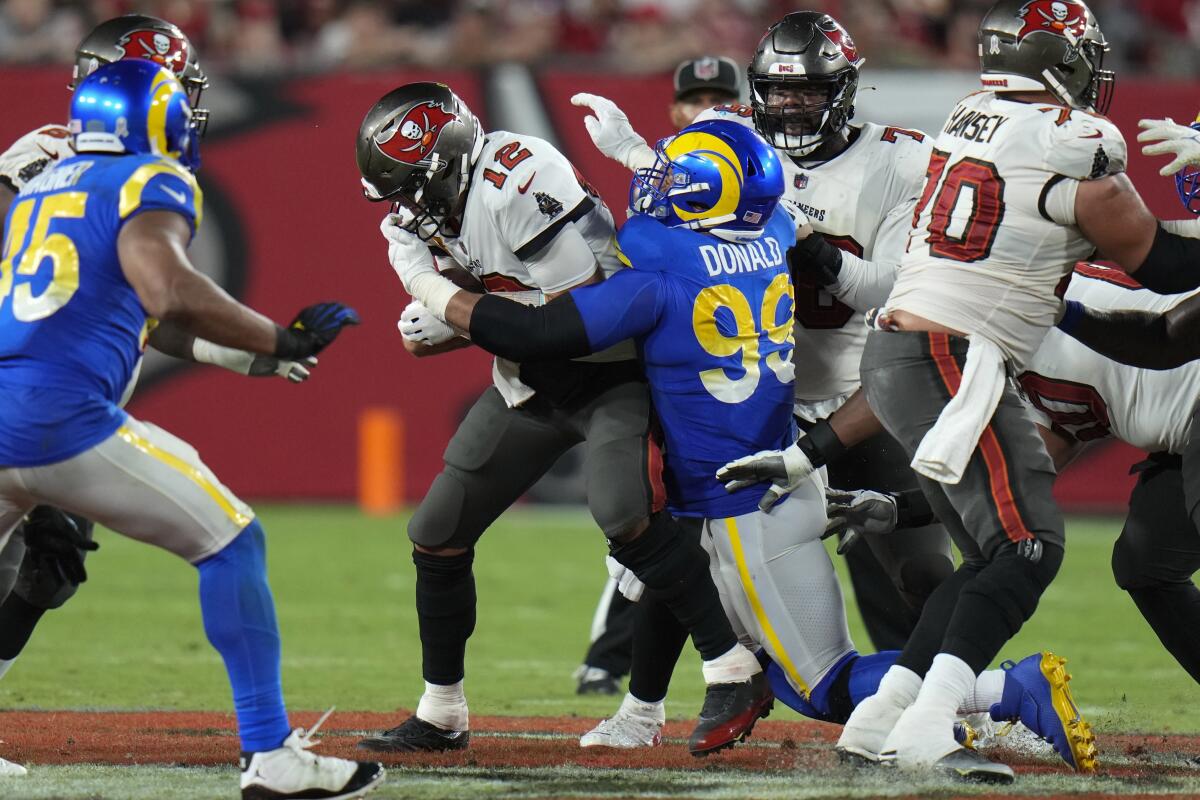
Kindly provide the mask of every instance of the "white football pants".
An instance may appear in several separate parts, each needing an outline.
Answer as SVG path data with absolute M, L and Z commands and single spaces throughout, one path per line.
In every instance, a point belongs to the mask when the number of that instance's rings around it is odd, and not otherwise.
M 733 518 L 705 520 L 703 540 L 714 561 L 713 571 L 726 611 L 739 635 L 747 634 L 767 651 L 797 691 L 806 697 L 834 664 L 853 649 L 847 625 L 842 593 L 832 564 L 820 538 L 827 520 L 823 487 L 816 475 L 769 512 L 758 511 Z
M 195 563 L 219 552 L 254 519 L 253 511 L 223 486 L 190 445 L 156 426 L 129 418 L 121 428 L 100 444 L 70 459 L 45 466 L 0 468 L 0 549 L 27 512 L 38 504 L 46 504 L 74 512 L 122 534 L 162 548 Z

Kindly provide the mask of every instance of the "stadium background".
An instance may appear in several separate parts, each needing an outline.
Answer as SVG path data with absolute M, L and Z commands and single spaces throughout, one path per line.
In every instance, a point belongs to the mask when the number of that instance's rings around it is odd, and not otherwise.
M 407 300 L 387 264 L 376 224 L 384 208 L 362 200 L 353 159 L 353 138 L 364 111 L 386 90 L 410 80 L 438 79 L 450 83 L 488 126 L 547 138 L 565 151 L 621 218 L 629 175 L 593 149 L 569 95 L 581 90 L 606 95 L 626 109 L 636 128 L 651 140 L 669 132 L 670 69 L 683 57 L 725 53 L 744 63 L 767 23 L 799 6 L 829 10 L 847 25 L 867 59 L 858 108 L 860 118 L 935 132 L 956 99 L 976 86 L 974 28 L 987 3 L 938 0 L 860 0 L 797 5 L 769 0 L 474 0 L 470 2 L 340 2 L 329 0 L 206 2 L 67 2 L 3 0 L 0 14 L 0 141 L 11 141 L 37 123 L 63 121 L 69 96 L 64 88 L 75 43 L 96 19 L 137 9 L 179 22 L 195 43 L 214 85 L 204 100 L 214 111 L 200 178 L 206 194 L 206 229 L 193 248 L 198 262 L 237 296 L 281 321 L 314 299 L 337 298 L 358 307 L 365 322 L 330 350 L 310 383 L 294 388 L 277 381 L 246 381 L 221 370 L 154 361 L 131 410 L 192 441 L 227 484 L 248 498 L 350 500 L 359 494 L 361 420 L 372 408 L 396 412 L 404 428 L 398 450 L 400 498 L 418 499 L 440 466 L 440 453 L 465 408 L 489 381 L 488 357 L 472 349 L 418 362 L 405 354 L 394 324 Z M 1093 1 L 1111 43 L 1119 81 L 1111 116 L 1131 141 L 1141 116 L 1191 118 L 1196 106 L 1200 3 L 1189 0 Z M 1097 445 L 1060 479 L 1059 495 L 1070 509 L 1115 510 L 1125 505 L 1135 453 L 1122 445 Z M 1131 148 L 1130 175 L 1158 215 L 1180 216 L 1171 181 L 1156 176 L 1156 166 Z M 568 463 L 532 494 L 536 500 L 572 501 L 581 491 Z

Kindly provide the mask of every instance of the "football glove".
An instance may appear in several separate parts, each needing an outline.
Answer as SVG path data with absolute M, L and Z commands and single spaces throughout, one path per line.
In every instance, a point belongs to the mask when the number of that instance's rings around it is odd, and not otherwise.
M 437 272 L 434 260 L 427 244 L 421 240 L 417 234 L 407 228 L 411 221 L 411 214 L 402 208 L 400 213 L 390 213 L 385 216 L 380 225 L 380 230 L 388 244 L 388 260 L 406 289 L 411 295 L 413 279 L 422 272 Z
M 840 490 L 827 488 L 825 492 L 828 521 L 822 540 L 835 535 L 840 538 L 836 553 L 843 555 L 858 543 L 863 535 L 881 535 L 890 533 L 896 529 L 899 519 L 898 503 L 894 495 L 867 490 Z
M 307 380 L 311 374 L 311 369 L 317 365 L 318 361 L 314 355 L 295 361 L 276 358 L 271 356 L 255 355 L 245 374 L 252 377 L 266 377 L 277 376 L 282 377 L 293 383 L 301 383 Z
M 334 341 L 345 326 L 360 324 L 359 314 L 352 308 L 339 302 L 322 302 L 302 309 L 287 328 L 278 327 L 276 350 L 274 354 L 277 358 L 292 361 L 301 361 L 318 353 Z
M 397 324 L 400 332 L 406 341 L 416 342 L 429 346 L 433 346 L 447 342 L 459 334 L 457 330 L 435 316 L 419 301 L 413 301 L 404 310 L 400 319 Z
M 609 99 L 588 93 L 576 93 L 570 100 L 573 105 L 589 109 L 595 116 L 589 115 L 584 117 L 584 125 L 595 146 L 605 155 L 632 170 L 653 167 L 658 159 L 655 152 L 632 127 L 625 113 Z
M 644 592 L 645 586 L 637 576 L 609 554 L 605 560 L 610 577 L 617 582 L 618 591 L 630 602 L 639 602 Z
M 1142 149 L 1142 153 L 1147 156 L 1174 155 L 1175 159 L 1160 169 L 1159 174 L 1163 176 L 1170 176 L 1186 165 L 1200 165 L 1200 131 L 1188 126 L 1175 123 L 1173 119 L 1167 118 L 1162 120 L 1146 119 L 1140 120 L 1138 124 L 1142 131 L 1137 138 L 1140 143 L 1157 142 L 1153 144 L 1145 144 Z
M 817 468 L 797 442 L 783 451 L 763 451 L 726 463 L 716 474 L 716 479 L 724 484 L 725 491 L 732 492 L 767 481 L 771 484 L 760 499 L 758 505 L 759 509 L 765 512 L 807 480 Z
M 90 523 L 51 506 L 42 505 L 34 508 L 27 516 L 21 528 L 28 556 L 33 559 L 35 570 L 48 572 L 51 578 L 61 583 L 80 584 L 88 580 L 84 563 L 84 553 L 99 550 L 99 545 L 87 537 L 81 526 Z

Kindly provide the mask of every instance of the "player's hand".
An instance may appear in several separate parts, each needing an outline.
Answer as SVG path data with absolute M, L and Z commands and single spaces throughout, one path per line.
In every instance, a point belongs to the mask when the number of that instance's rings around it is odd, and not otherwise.
M 595 146 L 605 155 L 632 170 L 653 167 L 657 159 L 654 150 L 648 146 L 645 140 L 634 131 L 625 113 L 609 99 L 588 93 L 576 93 L 570 100 L 573 105 L 589 109 L 593 114 L 584 117 L 584 124 Z
M 458 335 L 457 330 L 434 315 L 419 301 L 413 301 L 404 310 L 397 326 L 405 341 L 420 343 L 429 346 L 435 346 L 446 342 Z
M 310 356 L 297 361 L 282 359 L 273 356 L 255 355 L 249 366 L 248 375 L 252 377 L 266 377 L 277 376 L 282 377 L 293 383 L 302 383 L 310 377 L 312 368 L 316 366 L 318 362 L 316 356 Z
M 727 463 L 716 474 L 716 479 L 724 484 L 725 491 L 732 492 L 767 481 L 771 484 L 758 503 L 759 509 L 765 512 L 772 508 L 777 502 L 808 480 L 816 468 L 797 442 L 784 450 L 762 451 Z
M 407 291 L 411 294 L 413 279 L 422 272 L 437 272 L 434 260 L 427 244 L 421 240 L 416 233 L 408 229 L 411 223 L 411 215 L 402 208 L 400 213 L 388 213 L 380 224 L 380 229 L 388 245 L 388 255 L 389 261 Z
M 841 490 L 826 488 L 825 494 L 828 523 L 821 539 L 836 535 L 840 538 L 836 553 L 842 555 L 858 543 L 863 535 L 883 535 L 893 532 L 897 526 L 899 511 L 897 501 L 893 495 L 867 490 Z
M 35 563 L 35 570 L 50 570 L 55 580 L 77 585 L 87 580 L 83 553 L 99 550 L 99 544 L 88 539 L 75 519 L 60 509 L 42 505 L 34 508 L 27 516 L 22 528 L 25 545 Z
M 317 354 L 335 340 L 345 326 L 360 324 L 360 317 L 353 308 L 339 302 L 322 302 L 302 309 L 287 328 L 278 328 L 275 357 L 290 361 L 299 361 Z
M 1142 153 L 1147 156 L 1174 155 L 1175 159 L 1159 170 L 1161 176 L 1170 176 L 1185 166 L 1192 165 L 1200 166 L 1200 131 L 1192 127 L 1175 123 L 1172 118 L 1160 119 L 1141 119 L 1138 124 L 1142 131 L 1137 138 L 1140 143 L 1157 142 L 1143 146 Z
M 631 602 L 638 602 L 642 597 L 645 587 L 633 572 L 623 565 L 610 555 L 605 558 L 609 574 L 617 583 L 618 589 L 622 595 Z

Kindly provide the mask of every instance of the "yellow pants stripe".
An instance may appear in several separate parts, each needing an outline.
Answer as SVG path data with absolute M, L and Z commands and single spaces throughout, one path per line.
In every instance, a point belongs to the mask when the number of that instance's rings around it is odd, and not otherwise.
M 193 482 L 214 500 L 230 520 L 234 521 L 240 528 L 250 524 L 253 518 L 243 514 L 215 484 L 207 478 L 203 471 L 177 456 L 158 447 L 126 426 L 121 426 L 116 433 L 122 440 L 178 472 Z
M 728 518 L 724 521 L 730 539 L 731 547 L 737 566 L 742 586 L 761 629 L 771 647 L 774 659 L 785 671 L 799 691 L 807 697 L 810 690 L 784 649 L 760 601 L 746 562 L 735 518 Z

